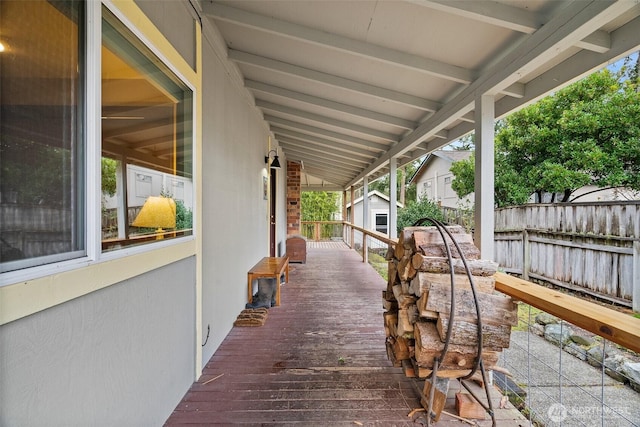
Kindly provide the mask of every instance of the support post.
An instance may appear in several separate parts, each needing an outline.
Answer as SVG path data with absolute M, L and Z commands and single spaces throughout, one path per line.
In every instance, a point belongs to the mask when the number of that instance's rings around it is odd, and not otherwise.
M 390 203 L 388 219 L 388 235 L 390 239 L 397 239 L 397 158 L 392 157 L 389 162 L 390 170 L 389 174 L 390 198 Z
M 347 221 L 347 209 L 346 207 L 347 203 L 346 199 L 347 195 L 347 192 L 345 188 L 342 193 L 342 219 L 343 221 Z M 346 233 L 347 229 L 346 224 L 342 223 L 342 238 L 345 243 L 346 243 L 347 237 Z
M 369 226 L 370 222 L 369 220 L 370 214 L 369 210 L 368 187 L 368 176 L 363 177 L 363 229 L 369 230 Z M 363 262 L 368 262 L 368 256 L 367 237 L 365 233 L 363 233 Z
M 355 187 L 351 185 L 350 192 L 350 198 L 351 208 L 350 223 L 355 224 L 354 220 L 355 208 L 354 204 L 355 192 Z M 354 247 L 355 231 L 353 227 L 350 227 L 350 240 L 349 245 L 351 249 L 354 249 Z
M 481 257 L 485 259 L 494 259 L 494 206 L 495 202 L 494 197 L 494 129 L 495 111 L 494 96 L 482 94 L 476 97 L 475 120 L 476 125 L 475 132 L 476 139 L 475 143 L 476 147 L 475 168 L 475 227 L 474 240 L 476 245 L 480 249 Z

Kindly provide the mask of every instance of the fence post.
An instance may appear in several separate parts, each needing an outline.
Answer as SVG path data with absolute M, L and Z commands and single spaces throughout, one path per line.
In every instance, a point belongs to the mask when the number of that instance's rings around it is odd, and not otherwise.
M 530 256 L 530 252 L 529 236 L 528 231 L 525 227 L 523 230 L 522 243 L 523 247 L 522 249 L 523 253 L 522 276 L 523 280 L 529 280 L 529 273 L 531 261 Z
M 632 273 L 632 284 L 633 288 L 632 295 L 632 307 L 634 312 L 640 312 L 640 240 L 635 240 L 633 243 L 633 250 Z
M 314 240 L 319 242 L 321 234 L 320 233 L 320 223 L 316 222 L 314 225 Z

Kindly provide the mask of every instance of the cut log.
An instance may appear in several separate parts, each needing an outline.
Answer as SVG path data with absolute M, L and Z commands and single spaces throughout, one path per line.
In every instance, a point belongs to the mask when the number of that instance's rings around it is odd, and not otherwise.
M 420 246 L 416 252 L 418 252 L 426 256 L 439 257 L 448 257 L 446 248 L 444 244 L 432 244 Z M 466 260 L 480 259 L 480 250 L 472 243 L 458 243 L 462 252 Z M 460 258 L 460 255 L 455 245 L 448 244 L 452 258 Z
M 397 259 L 402 259 L 404 256 L 407 250 L 408 249 L 404 247 L 404 245 L 399 242 L 399 243 L 395 245 L 394 252 L 394 257 Z
M 500 294 L 494 294 L 477 292 L 481 315 L 484 323 L 498 325 L 502 324 L 511 325 L 516 325 L 518 322 L 517 311 L 517 304 L 508 296 Z M 424 309 L 446 314 L 450 313 L 450 284 L 432 283 L 429 290 L 427 303 Z M 457 288 L 455 292 L 456 311 L 456 315 L 466 319 L 476 319 L 477 315 L 472 292 L 470 289 L 463 289 Z
M 409 346 L 409 340 L 405 338 L 399 336 L 395 337 L 395 341 L 393 343 L 393 349 L 395 358 L 399 361 L 410 359 L 411 356 Z
M 388 282 L 387 290 L 391 290 L 392 286 L 396 283 L 397 279 L 397 261 L 388 261 L 388 279 L 387 284 Z
M 416 296 L 421 296 L 423 292 L 428 291 L 434 285 L 446 285 L 449 289 L 451 285 L 451 279 L 450 274 L 443 274 L 422 272 L 418 272 L 412 282 L 415 281 L 411 286 Z M 495 277 L 474 276 L 473 279 L 477 290 L 486 293 L 492 293 L 495 288 Z M 470 289 L 471 287 L 469 279 L 466 275 L 455 275 L 454 277 L 456 289 Z
M 414 368 L 414 366 L 409 358 L 404 360 L 403 359 L 401 363 L 402 365 L 403 371 L 406 377 L 411 378 L 415 378 L 416 376 Z
M 459 392 L 455 394 L 456 402 L 456 409 L 460 417 L 470 419 L 485 419 L 486 412 L 484 408 L 475 400 L 468 394 Z
M 398 312 L 398 317 L 397 336 L 405 338 L 413 338 L 414 330 L 413 324 L 410 322 L 408 310 L 401 308 Z
M 510 340 L 511 326 L 504 324 L 499 325 L 493 324 L 483 321 L 482 335 L 483 343 L 483 349 L 497 351 L 501 350 L 509 347 Z M 478 342 L 477 331 L 477 319 L 465 319 L 456 317 L 453 324 L 453 327 L 449 342 L 453 344 L 471 345 L 475 346 Z M 447 330 L 449 323 L 449 316 L 440 312 L 436 326 L 441 340 L 444 342 L 446 338 Z
M 387 337 L 395 337 L 397 332 L 397 328 L 398 318 L 397 312 L 383 312 L 384 320 L 385 333 Z
M 413 267 L 411 257 L 407 256 L 407 257 L 400 259 L 397 266 L 397 274 L 400 281 L 410 281 L 416 275 L 416 271 Z
M 402 366 L 400 361 L 396 359 L 394 352 L 393 343 L 395 342 L 395 338 L 389 337 L 386 342 L 386 347 L 388 359 L 391 361 L 394 367 L 398 367 Z
M 412 265 L 415 270 L 425 272 L 447 274 L 450 272 L 450 265 L 447 257 L 436 257 L 426 256 L 420 253 L 415 253 L 412 258 Z M 497 270 L 498 264 L 490 260 L 466 260 L 472 275 L 477 276 L 492 276 Z M 453 258 L 452 262 L 454 266 L 454 274 L 466 274 L 466 270 L 462 261 L 460 258 Z
M 418 365 L 433 370 L 435 357 L 441 357 L 441 353 L 444 348 L 444 344 L 440 339 L 435 323 L 431 322 L 417 322 L 414 326 L 415 348 L 415 357 Z M 472 369 L 477 355 L 477 347 L 465 345 L 449 344 L 447 353 L 441 362 L 438 369 L 448 370 L 449 369 Z M 494 351 L 482 351 L 482 359 L 486 369 L 497 364 L 499 353 Z
M 440 233 L 435 226 L 428 226 L 424 227 L 419 227 L 413 228 L 411 236 L 412 236 L 413 242 L 412 249 L 416 249 L 422 246 L 435 245 L 443 244 L 444 242 Z M 456 225 L 446 226 L 446 228 L 453 236 L 458 243 L 474 243 L 471 234 L 467 233 L 463 227 Z M 447 244 L 453 243 L 450 238 L 444 231 Z
M 426 309 L 428 298 L 428 292 L 424 292 L 421 297 L 417 300 L 416 304 L 418 311 L 419 316 L 425 319 L 433 320 L 437 320 L 439 313 L 435 311 L 428 310 Z
M 449 379 L 445 378 L 432 378 L 426 380 L 421 398 L 421 404 L 427 411 L 428 416 L 431 416 L 434 421 L 438 423 L 442 411 L 445 405 L 448 392 L 449 383 Z M 434 388 L 434 397 L 430 406 L 429 404 L 431 389 Z

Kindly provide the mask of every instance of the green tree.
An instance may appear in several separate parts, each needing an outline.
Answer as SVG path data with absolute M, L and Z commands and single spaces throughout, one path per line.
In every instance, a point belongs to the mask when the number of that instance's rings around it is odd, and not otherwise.
M 636 91 L 632 79 L 624 78 L 624 71 L 613 73 L 605 69 L 569 86 L 538 102 L 509 116 L 497 130 L 495 140 L 495 199 L 498 207 L 525 203 L 531 194 L 536 194 L 539 201 L 545 193 L 552 193 L 552 201 L 568 202 L 576 189 L 586 185 L 640 189 L 640 93 Z M 474 161 L 471 157 L 467 161 L 453 163 L 452 170 L 455 176 L 452 186 L 460 198 L 473 191 Z
M 109 158 L 102 157 L 101 162 L 101 179 L 102 191 L 103 195 L 114 196 L 116 193 L 116 177 L 117 161 L 113 159 Z
M 398 210 L 397 225 L 398 232 L 399 232 L 406 227 L 410 226 L 420 219 L 428 217 L 443 221 L 443 216 L 440 207 L 432 201 L 427 199 L 423 199 L 417 202 L 413 201 L 408 203 L 404 208 Z
M 302 221 L 326 221 L 333 220 L 335 214 L 340 211 L 338 206 L 339 198 L 339 193 L 335 192 L 324 192 L 315 191 L 311 192 L 302 192 L 301 197 L 301 209 Z
M 407 184 L 407 180 L 412 176 L 420 165 L 420 161 L 417 160 L 409 163 L 397 169 L 397 192 L 398 201 L 404 204 L 406 200 L 415 200 L 417 191 L 415 183 Z M 376 190 L 388 196 L 390 195 L 390 183 L 389 174 L 388 174 L 369 184 L 369 191 L 373 191 Z M 404 199 L 403 197 L 403 188 L 404 190 Z

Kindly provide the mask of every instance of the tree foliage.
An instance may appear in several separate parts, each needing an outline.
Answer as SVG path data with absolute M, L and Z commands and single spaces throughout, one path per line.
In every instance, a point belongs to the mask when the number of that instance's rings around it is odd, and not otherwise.
M 335 214 L 340 211 L 338 205 L 339 197 L 339 193 L 335 192 L 326 192 L 315 191 L 311 192 L 302 192 L 301 197 L 301 211 L 302 221 L 326 221 L 333 220 Z
M 421 199 L 420 201 L 408 203 L 405 207 L 398 210 L 397 223 L 398 232 L 404 228 L 413 225 L 418 220 L 426 217 L 443 220 L 443 216 L 440 207 L 432 201 L 427 199 Z
M 406 181 L 411 178 L 421 163 L 418 161 L 414 162 L 411 162 L 402 167 L 397 169 L 397 177 L 396 181 L 397 183 L 398 199 L 400 202 L 400 194 L 403 181 L 402 174 L 404 174 L 405 180 L 405 200 L 415 200 L 417 191 L 415 183 L 411 184 L 406 184 Z M 388 174 L 375 181 L 370 183 L 368 187 L 370 191 L 376 190 L 388 196 L 390 195 L 390 181 Z
M 544 99 L 509 116 L 497 130 L 495 140 L 495 200 L 498 207 L 524 203 L 535 193 L 539 201 L 545 193 L 552 193 L 552 201 L 569 202 L 575 190 L 586 185 L 594 185 L 598 187 L 623 187 L 640 190 L 640 94 L 637 90 L 639 80 L 628 77 L 629 71 L 624 66 L 620 72 L 614 73 L 605 69 L 567 87 Z M 454 163 L 451 170 L 455 176 L 452 186 L 460 198 L 472 193 L 475 168 L 474 157 Z
M 114 196 L 116 193 L 116 184 L 117 180 L 116 177 L 117 161 L 113 159 L 109 158 L 102 157 L 101 162 L 101 186 L 103 195 Z

